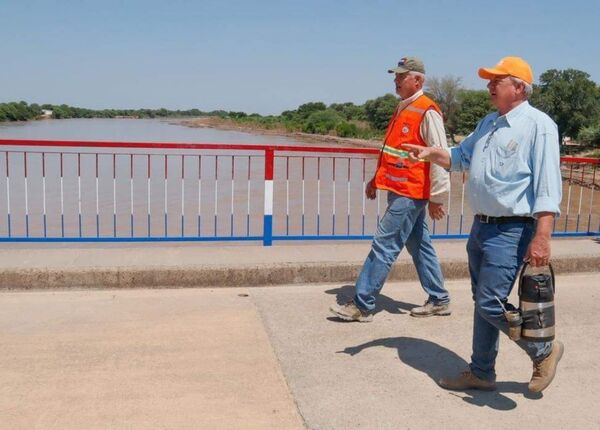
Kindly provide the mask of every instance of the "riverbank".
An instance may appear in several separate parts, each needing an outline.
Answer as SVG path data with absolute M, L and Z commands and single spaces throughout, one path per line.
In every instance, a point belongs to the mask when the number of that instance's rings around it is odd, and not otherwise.
M 278 136 L 295 139 L 308 143 L 317 144 L 331 144 L 373 148 L 378 148 L 382 145 L 380 140 L 372 140 L 353 138 L 347 138 L 331 135 L 325 135 L 296 132 L 289 132 L 283 127 L 268 129 L 249 124 L 241 124 L 229 119 L 211 116 L 191 119 L 169 120 L 170 124 L 180 125 L 192 128 L 207 128 L 272 136 Z

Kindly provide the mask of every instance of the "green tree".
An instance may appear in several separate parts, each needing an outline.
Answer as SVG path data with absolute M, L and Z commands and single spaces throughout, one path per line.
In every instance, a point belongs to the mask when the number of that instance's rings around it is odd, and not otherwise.
M 364 109 L 366 118 L 371 127 L 379 131 L 384 131 L 387 127 L 388 123 L 398 104 L 398 98 L 390 93 L 372 100 L 368 100 L 364 105 Z
M 531 103 L 552 117 L 558 126 L 561 143 L 564 136 L 576 138 L 580 130 L 584 127 L 593 125 L 595 118 L 598 118 L 600 110 L 600 93 L 594 81 L 590 80 L 590 75 L 582 71 L 573 69 L 559 70 L 551 69 L 540 75 L 540 84 L 535 86 L 531 99 Z
M 298 117 L 298 114 L 296 110 L 285 110 L 287 111 L 283 111 L 280 116 L 285 120 L 293 120 Z
M 13 102 L 0 104 L 0 121 L 25 121 L 37 118 L 41 114 L 41 110 L 38 104 L 29 105 L 23 101 L 18 102 Z
M 338 112 L 347 120 L 366 120 L 365 112 L 363 106 L 358 106 L 350 102 L 345 103 L 335 103 L 330 105 L 329 108 Z
M 300 105 L 296 111 L 299 116 L 304 119 L 308 118 L 312 113 L 326 110 L 326 105 L 321 102 L 311 102 Z
M 458 99 L 460 107 L 455 115 L 455 133 L 459 134 L 466 135 L 472 132 L 480 120 L 486 115 L 494 110 L 494 109 L 491 103 L 488 91 L 482 90 L 461 90 L 458 95 Z

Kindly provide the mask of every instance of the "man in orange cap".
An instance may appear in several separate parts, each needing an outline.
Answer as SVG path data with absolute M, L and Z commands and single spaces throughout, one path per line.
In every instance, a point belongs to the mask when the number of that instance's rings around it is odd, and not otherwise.
M 498 111 L 484 117 L 472 133 L 460 145 L 449 150 L 411 145 L 402 145 L 414 158 L 427 159 L 450 170 L 469 171 L 468 188 L 469 200 L 475 216 L 467 246 L 472 289 L 474 301 L 473 351 L 469 370 L 454 378 L 442 378 L 439 382 L 442 387 L 457 390 L 472 389 L 493 390 L 495 386 L 495 361 L 498 353 L 499 331 L 509 334 L 498 297 L 505 305 L 523 261 L 528 261 L 532 267 L 548 265 L 550 257 L 550 242 L 554 219 L 560 212 L 559 207 L 562 195 L 559 146 L 557 126 L 547 115 L 527 103 L 532 90 L 533 74 L 529 65 L 520 57 L 504 57 L 495 67 L 479 69 L 479 77 L 489 80 L 487 85 L 492 103 Z M 533 360 L 533 374 L 528 387 L 531 392 L 541 392 L 551 383 L 564 350 L 561 342 L 533 342 L 522 339 L 516 342 Z

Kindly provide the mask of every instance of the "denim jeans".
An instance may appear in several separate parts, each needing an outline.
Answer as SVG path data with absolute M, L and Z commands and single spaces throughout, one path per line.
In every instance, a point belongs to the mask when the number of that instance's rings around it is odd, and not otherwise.
M 444 288 L 444 281 L 438 258 L 432 245 L 427 225 L 425 221 L 425 211 L 428 201 L 412 199 L 388 191 L 388 207 L 380 221 L 373 241 L 371 250 L 367 257 L 355 286 L 355 304 L 363 310 L 370 311 L 376 307 L 376 299 L 380 292 L 392 266 L 405 245 L 412 258 L 420 281 L 423 288 L 428 295 L 428 299 L 435 303 L 449 303 L 448 291 Z
M 503 311 L 495 296 L 506 304 L 534 231 L 533 223 L 482 224 L 475 218 L 467 245 L 467 249 L 474 305 L 473 342 L 470 368 L 475 375 L 486 380 L 495 380 L 495 362 L 498 352 L 500 330 L 508 335 L 508 324 L 503 315 Z M 515 342 L 534 360 L 542 359 L 550 353 L 553 342 L 533 342 L 522 340 Z M 509 304 L 507 308 L 513 308 Z

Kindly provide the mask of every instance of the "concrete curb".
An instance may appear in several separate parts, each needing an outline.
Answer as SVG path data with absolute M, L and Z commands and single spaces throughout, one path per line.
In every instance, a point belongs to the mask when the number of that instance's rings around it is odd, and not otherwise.
M 0 271 L 0 290 L 25 290 L 87 288 L 95 289 L 158 288 L 267 286 L 291 284 L 339 282 L 354 283 L 363 263 L 287 263 L 272 265 L 263 265 L 248 267 L 126 267 L 70 269 L 35 269 L 7 268 Z M 600 266 L 600 255 L 561 257 L 553 259 L 553 265 L 557 274 L 580 272 L 596 272 Z M 393 267 L 388 279 L 406 281 L 418 279 L 412 261 L 398 261 Z M 442 261 L 442 268 L 446 279 L 468 278 L 468 268 L 465 260 L 450 261 Z

